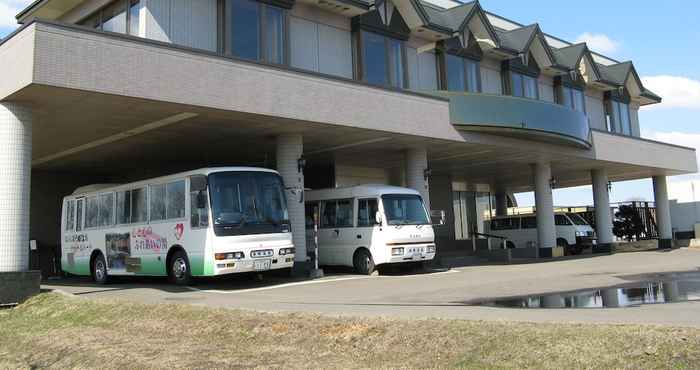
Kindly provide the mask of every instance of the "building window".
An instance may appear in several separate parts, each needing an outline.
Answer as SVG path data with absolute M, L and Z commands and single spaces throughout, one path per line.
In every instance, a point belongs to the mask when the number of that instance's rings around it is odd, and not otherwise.
M 225 6 L 226 24 L 225 30 L 226 52 L 234 56 L 248 59 L 262 61 L 275 64 L 284 64 L 286 56 L 286 10 L 251 0 L 226 0 Z
M 609 100 L 607 105 L 606 122 L 608 131 L 625 135 L 631 135 L 631 123 L 629 109 L 629 105 L 615 100 Z
M 94 28 L 99 30 L 134 35 L 139 37 L 141 4 L 139 0 L 118 0 L 104 7 L 78 24 Z
M 404 59 L 404 46 L 402 41 L 365 31 L 361 31 L 362 59 L 362 74 L 361 79 L 366 82 L 371 84 L 383 86 L 390 86 L 400 88 L 405 87 Z
M 447 90 L 452 91 L 480 92 L 479 73 L 480 75 L 479 63 L 473 60 L 449 54 L 446 54 L 445 60 L 446 70 Z
M 537 78 L 525 75 L 520 73 L 514 72 L 510 72 L 511 76 L 511 80 L 510 91 L 512 96 L 529 98 L 532 99 L 539 99 L 538 85 Z
M 585 113 L 585 96 L 584 92 L 578 89 L 568 87 L 562 85 L 558 90 L 558 94 L 559 104 L 566 106 L 574 110 Z

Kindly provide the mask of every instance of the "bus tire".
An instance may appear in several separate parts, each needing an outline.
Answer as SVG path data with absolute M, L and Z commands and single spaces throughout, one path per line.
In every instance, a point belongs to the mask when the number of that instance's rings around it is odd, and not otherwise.
M 567 256 L 571 255 L 572 253 L 571 248 L 568 243 L 566 239 L 560 238 L 559 237 L 556 241 L 557 248 L 558 247 L 562 247 L 564 251 L 564 255 Z
M 90 266 L 91 270 L 91 275 L 93 280 L 96 284 L 105 285 L 108 281 L 108 277 L 107 266 L 103 255 L 100 251 L 93 256 Z
M 173 254 L 169 261 L 168 266 L 168 276 L 171 283 L 178 285 L 189 285 L 191 281 L 191 273 L 189 260 L 186 253 L 181 250 L 176 250 Z
M 360 274 L 365 275 L 371 275 L 375 271 L 376 267 L 370 252 L 365 249 L 360 249 L 356 251 L 353 259 L 355 271 Z

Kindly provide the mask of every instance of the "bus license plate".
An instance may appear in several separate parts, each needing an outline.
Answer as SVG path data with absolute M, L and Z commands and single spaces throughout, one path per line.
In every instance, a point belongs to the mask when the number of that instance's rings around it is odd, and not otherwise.
M 258 260 L 254 261 L 254 268 L 256 271 L 260 271 L 269 270 L 271 266 L 271 260 L 267 259 L 269 260 Z

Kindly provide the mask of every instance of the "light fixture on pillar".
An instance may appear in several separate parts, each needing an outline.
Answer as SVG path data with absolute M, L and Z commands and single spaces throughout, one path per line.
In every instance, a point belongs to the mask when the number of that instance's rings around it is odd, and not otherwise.
M 306 166 L 306 160 L 303 155 L 299 157 L 297 161 L 298 167 L 298 171 L 299 173 L 303 173 Z
M 612 187 L 613 187 L 612 181 L 608 181 L 607 184 L 607 188 L 608 192 L 611 192 L 612 191 Z
M 425 182 L 426 181 L 428 181 L 432 174 L 432 170 L 428 168 L 425 168 L 423 172 Z
M 550 178 L 549 182 L 551 190 L 555 188 L 557 184 L 557 180 L 553 177 L 551 178 Z

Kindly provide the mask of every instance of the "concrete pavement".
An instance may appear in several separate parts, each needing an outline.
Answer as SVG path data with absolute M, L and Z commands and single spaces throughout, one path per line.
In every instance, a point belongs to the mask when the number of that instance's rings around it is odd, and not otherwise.
M 307 312 L 332 315 L 379 316 L 410 318 L 452 318 L 456 319 L 561 322 L 637 323 L 700 327 L 700 302 L 675 303 L 628 308 L 598 309 L 514 309 L 468 306 L 463 303 L 482 299 L 547 293 L 613 286 L 638 281 L 652 280 L 663 274 L 675 272 L 700 272 L 700 251 L 687 249 L 663 252 L 659 251 L 620 254 L 573 260 L 519 265 L 465 267 L 423 274 L 407 273 L 368 277 L 339 272 L 319 280 L 297 281 L 273 277 L 260 282 L 248 277 L 239 277 L 201 281 L 193 287 L 183 288 L 171 286 L 161 279 L 125 280 L 103 287 L 93 285 L 86 279 L 74 279 L 42 285 L 43 289 L 58 289 L 96 299 L 122 299 L 146 303 L 182 303 L 215 307 L 250 309 L 271 312 Z

